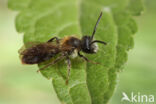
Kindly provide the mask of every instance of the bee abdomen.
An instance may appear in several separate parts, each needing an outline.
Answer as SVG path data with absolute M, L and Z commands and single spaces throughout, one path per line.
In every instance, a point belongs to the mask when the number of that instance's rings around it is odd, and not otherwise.
M 37 64 L 50 59 L 54 56 L 60 52 L 60 50 L 55 46 L 51 45 L 40 44 L 38 45 L 34 46 L 36 47 L 32 47 L 26 50 L 25 51 L 22 57 L 22 63 L 27 64 Z

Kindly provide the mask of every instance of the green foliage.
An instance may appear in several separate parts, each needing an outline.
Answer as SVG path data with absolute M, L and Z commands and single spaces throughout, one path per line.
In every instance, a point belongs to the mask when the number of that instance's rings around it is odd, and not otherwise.
M 9 0 L 9 8 L 20 11 L 16 19 L 16 28 L 18 32 L 24 33 L 24 43 L 35 41 L 45 42 L 49 39 L 54 36 L 62 37 L 75 34 L 79 37 L 86 35 L 90 35 L 96 22 L 100 12 L 103 11 L 103 16 L 99 24 L 95 37 L 96 39 L 103 40 L 109 44 L 105 46 L 99 44 L 99 50 L 97 54 L 91 55 L 85 55 L 91 60 L 101 63 L 101 65 L 94 65 L 90 63 L 85 63 L 81 58 L 72 59 L 72 65 L 70 78 L 68 86 L 65 83 L 67 72 L 67 67 L 64 59 L 57 64 L 46 69 L 40 72 L 48 79 L 52 78 L 53 85 L 58 97 L 63 104 L 106 104 L 112 95 L 114 91 L 116 83 L 117 73 L 122 69 L 124 64 L 127 60 L 127 51 L 132 48 L 134 44 L 133 39 L 133 34 L 137 32 L 137 27 L 135 21 L 132 16 L 140 15 L 143 9 L 142 5 L 141 0 L 78 0 L 17 0 Z M 46 62 L 39 65 L 39 67 L 42 67 L 49 62 Z

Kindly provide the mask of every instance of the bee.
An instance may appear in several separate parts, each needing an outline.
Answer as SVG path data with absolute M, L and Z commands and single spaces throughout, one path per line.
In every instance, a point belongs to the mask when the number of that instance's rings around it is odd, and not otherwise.
M 93 54 L 97 53 L 98 49 L 98 47 L 96 43 L 100 43 L 106 45 L 107 43 L 103 41 L 98 40 L 94 40 L 94 36 L 96 32 L 96 29 L 102 16 L 102 12 L 101 12 L 96 23 L 94 27 L 94 29 L 91 36 L 85 35 L 87 36 L 84 36 L 80 39 L 74 36 L 67 36 L 61 39 L 57 38 L 59 37 L 54 37 L 49 40 L 48 41 L 44 43 L 40 43 L 33 45 L 30 47 L 26 49 L 21 52 L 20 51 L 21 59 L 22 63 L 25 64 L 38 64 L 51 59 L 52 58 L 57 55 L 60 54 L 58 57 L 51 62 L 46 65 L 42 68 L 37 71 L 43 70 L 50 66 L 55 64 L 61 60 L 64 59 L 68 60 L 67 61 L 67 72 L 68 70 L 66 82 L 67 84 L 69 79 L 71 66 L 70 56 L 76 52 L 77 52 L 77 55 L 82 58 L 86 61 L 89 62 L 94 63 L 96 62 L 93 62 L 83 55 L 80 53 L 83 52 L 89 54 Z M 55 39 L 55 44 L 54 42 Z

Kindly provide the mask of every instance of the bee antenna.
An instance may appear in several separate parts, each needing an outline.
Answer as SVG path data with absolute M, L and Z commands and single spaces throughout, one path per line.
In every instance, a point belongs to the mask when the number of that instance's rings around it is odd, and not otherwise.
M 94 35 L 96 31 L 96 29 L 102 16 L 102 12 L 101 12 L 99 17 L 98 18 L 98 19 L 94 27 L 93 34 L 92 32 L 91 40 L 93 40 Z

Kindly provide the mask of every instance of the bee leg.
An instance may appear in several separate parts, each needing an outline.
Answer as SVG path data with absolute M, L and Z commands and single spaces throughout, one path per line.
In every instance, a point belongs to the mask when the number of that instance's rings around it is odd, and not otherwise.
M 53 42 L 54 39 L 56 39 L 56 42 L 59 43 L 59 41 L 58 37 L 54 37 L 52 38 L 46 42 L 48 43 L 49 42 Z
M 66 85 L 68 85 L 69 78 L 70 76 L 71 64 L 70 58 L 68 56 L 66 57 L 67 63 L 67 67 L 68 71 L 67 69 L 67 74 Z
M 82 58 L 87 62 L 95 64 L 99 64 L 101 63 L 94 62 L 90 60 L 86 57 L 79 53 L 81 52 L 79 50 L 78 55 L 78 56 Z
M 59 61 L 65 57 L 63 55 L 57 58 L 53 61 L 42 68 L 41 68 L 38 70 L 36 71 L 38 72 L 45 69 L 46 68 L 57 63 Z

